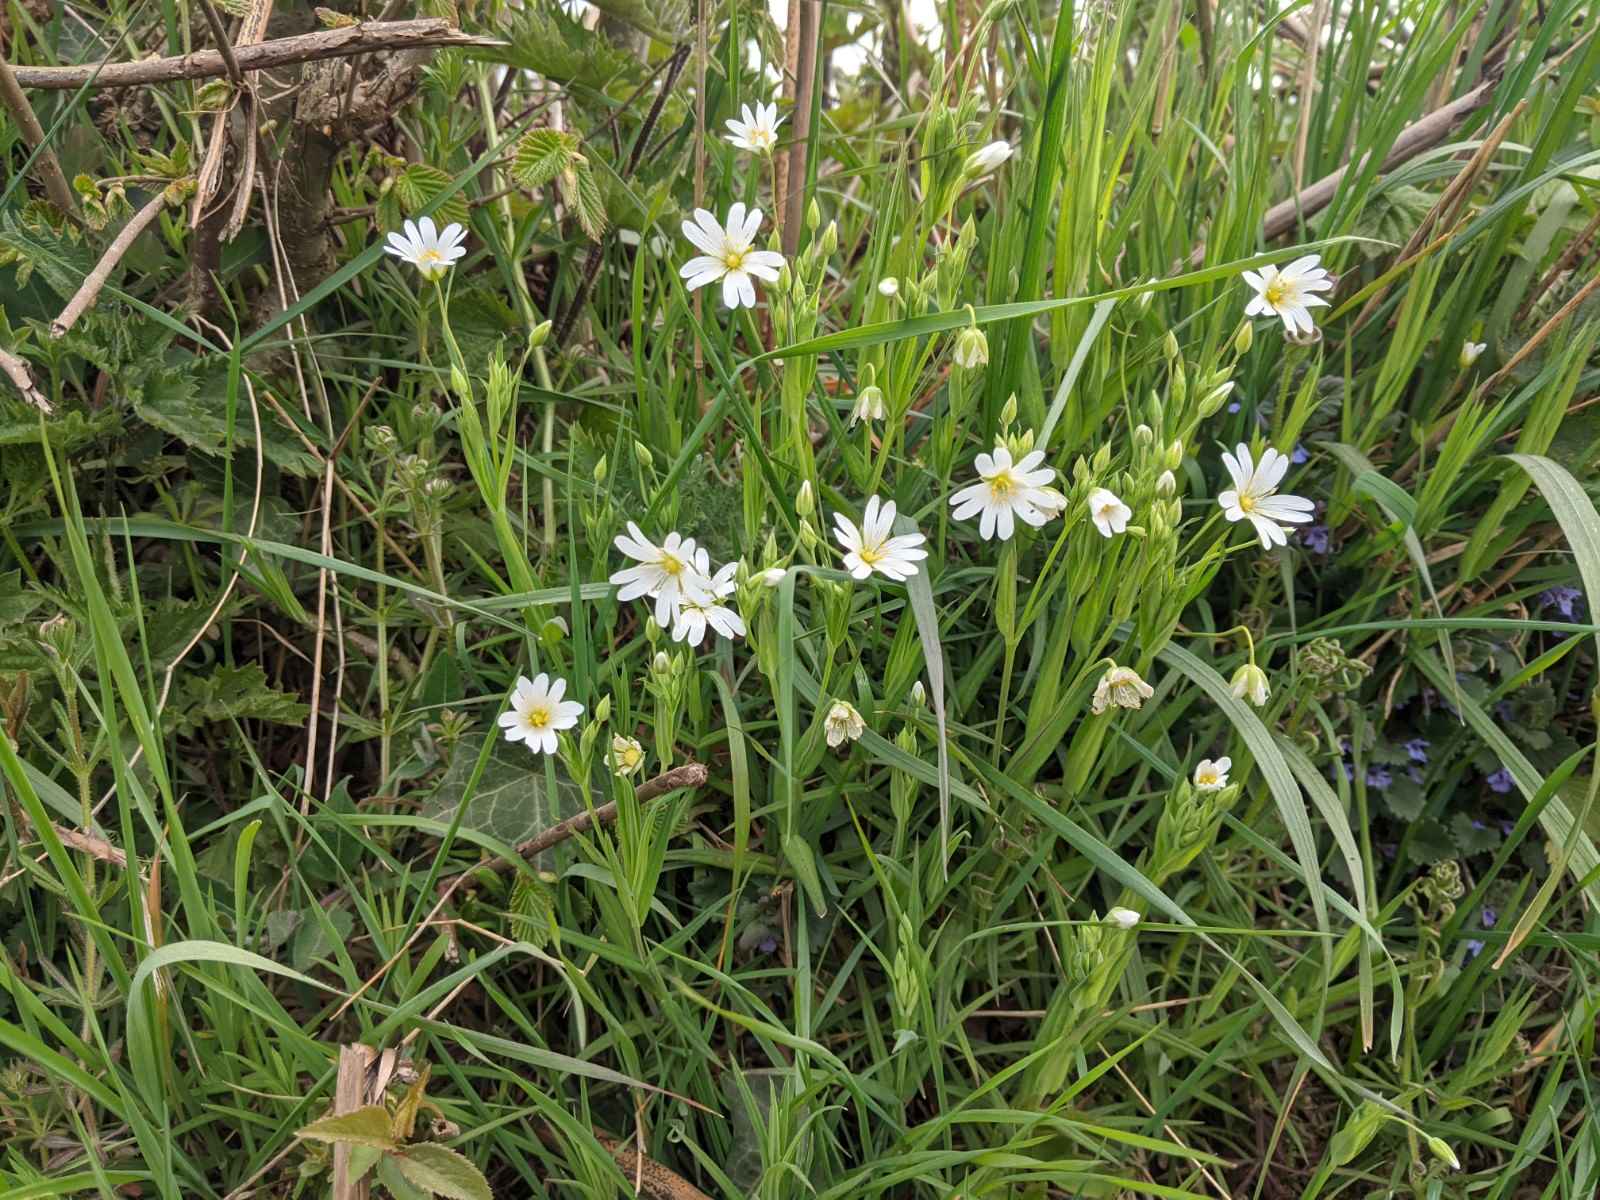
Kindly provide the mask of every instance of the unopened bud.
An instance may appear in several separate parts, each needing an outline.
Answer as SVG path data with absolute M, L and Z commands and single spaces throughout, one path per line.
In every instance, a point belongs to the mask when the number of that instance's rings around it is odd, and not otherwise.
M 779 586 L 787 574 L 786 568 L 774 567 L 761 572 L 758 577 L 762 585 L 768 588 L 775 588 Z
M 1236 354 L 1242 356 L 1248 353 L 1253 343 L 1253 325 L 1249 320 L 1245 320 L 1241 324 L 1233 343 Z
M 470 401 L 472 397 L 472 389 L 469 379 L 460 368 L 452 365 L 450 374 L 452 390 L 465 401 Z
M 815 498 L 810 479 L 803 481 L 796 497 L 795 509 L 798 516 L 807 517 L 815 512 Z
M 910 694 L 911 701 L 918 707 L 924 707 L 926 704 L 926 691 L 923 682 L 919 679 L 913 683 Z
M 1235 381 L 1230 380 L 1219 385 L 1210 391 L 1201 402 L 1198 414 L 1203 418 L 1211 416 L 1221 409 L 1223 405 L 1236 387 Z
M 1454 1170 L 1460 1170 L 1460 1161 L 1451 1147 L 1441 1139 L 1435 1136 L 1429 1136 L 1426 1140 L 1427 1147 L 1434 1156 Z
M 544 345 L 548 339 L 552 328 L 552 321 L 546 319 L 531 330 L 529 338 L 529 344 L 531 349 L 538 349 Z
M 821 242 L 821 249 L 824 257 L 830 257 L 837 249 L 839 236 L 836 222 L 830 221 L 823 231 Z
M 1148 425 L 1141 423 L 1133 430 L 1133 439 L 1136 446 L 1140 449 L 1146 449 L 1154 443 L 1154 432 Z
M 597 485 L 605 483 L 608 472 L 608 458 L 603 453 L 596 463 L 592 473 L 594 481 Z
M 635 440 L 633 445 L 636 461 L 642 470 L 649 471 L 653 465 L 653 456 L 648 448 L 640 440 Z
M 1169 471 L 1175 470 L 1182 464 L 1185 452 L 1185 448 L 1181 439 L 1175 439 L 1168 446 L 1165 454 L 1164 465 Z
M 652 660 L 652 671 L 659 675 L 669 674 L 672 666 L 671 659 L 664 651 L 657 651 Z
M 1008 397 L 1003 406 L 1000 417 L 1000 426 L 1002 430 L 1007 429 L 1015 422 L 1018 410 L 1017 396 L 1013 393 Z
M 1179 358 L 1180 352 L 1180 345 L 1173 331 L 1169 328 L 1164 335 L 1162 343 L 1164 355 L 1170 360 Z
M 982 330 L 975 326 L 968 326 L 957 335 L 954 352 L 954 357 L 956 364 L 967 370 L 973 370 L 988 363 L 989 359 L 988 343 Z
M 603 723 L 609 720 L 612 707 L 612 699 L 610 694 L 606 694 L 597 702 L 594 712 L 594 717 L 597 722 Z
M 1169 499 L 1175 495 L 1177 485 L 1174 473 L 1170 470 L 1164 470 L 1157 479 L 1155 489 L 1157 496 L 1163 499 Z

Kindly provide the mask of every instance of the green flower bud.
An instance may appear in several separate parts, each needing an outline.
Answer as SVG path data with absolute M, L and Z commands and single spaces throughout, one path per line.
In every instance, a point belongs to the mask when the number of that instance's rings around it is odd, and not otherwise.
M 1242 322 L 1233 343 L 1236 354 L 1242 356 L 1250 351 L 1253 341 L 1253 325 L 1248 319 Z
M 531 349 L 539 349 L 547 342 L 552 328 L 552 320 L 545 320 L 531 330 L 529 338 L 529 345 Z

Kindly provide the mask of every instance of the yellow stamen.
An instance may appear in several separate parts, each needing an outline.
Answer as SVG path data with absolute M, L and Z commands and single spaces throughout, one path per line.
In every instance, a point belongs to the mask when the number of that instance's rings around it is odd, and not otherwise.
M 1238 507 L 1243 512 L 1248 513 L 1254 510 L 1255 506 L 1255 499 L 1247 493 L 1241 492 L 1238 497 Z
M 988 484 L 992 497 L 999 499 L 1003 499 L 1007 497 L 1014 486 L 1014 482 L 1009 472 L 1002 472 L 989 479 Z
M 723 259 L 724 264 L 728 270 L 732 271 L 741 269 L 748 249 L 729 249 L 724 252 Z
M 548 707 L 539 706 L 532 709 L 526 716 L 526 720 L 529 727 L 535 730 L 541 730 L 550 724 L 553 715 Z
M 1294 289 L 1280 277 L 1269 282 L 1264 290 L 1263 296 L 1267 303 L 1275 307 L 1283 304 L 1291 299 Z
M 684 564 L 678 559 L 670 554 L 663 553 L 659 564 L 664 573 L 674 577 L 680 574 L 684 568 Z

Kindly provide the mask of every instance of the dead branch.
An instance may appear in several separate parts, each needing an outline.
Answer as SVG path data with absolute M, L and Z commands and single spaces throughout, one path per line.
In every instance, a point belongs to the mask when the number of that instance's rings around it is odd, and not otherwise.
M 6 375 L 25 401 L 33 405 L 46 415 L 50 414 L 52 410 L 47 398 L 35 385 L 26 361 L 4 349 L 0 349 L 0 371 Z
M 127 222 L 59 316 L 50 326 L 51 337 L 59 338 L 66 334 L 86 311 L 93 306 L 100 292 L 123 257 L 137 239 L 156 219 L 168 199 L 163 189 Z
M 597 825 L 609 825 L 616 821 L 618 809 L 614 801 L 564 820 L 528 840 L 518 844 L 516 850 L 525 860 Z M 641 805 L 676 790 L 703 786 L 708 777 L 707 767 L 698 763 L 690 763 L 669 770 L 640 785 L 636 792 L 636 802 Z M 507 870 L 511 864 L 504 859 L 494 864 L 496 870 Z
M 370 52 L 445 46 L 462 47 L 488 47 L 504 45 L 501 40 L 465 34 L 440 17 L 401 21 L 376 21 L 233 47 L 238 71 L 254 72 L 326 59 L 348 57 Z M 86 85 L 98 88 L 116 88 L 227 76 L 229 68 L 218 49 L 206 49 L 187 55 L 128 62 L 57 67 L 13 67 L 20 87 L 47 90 L 76 90 Z
M 29 147 L 36 151 L 35 165 L 41 181 L 52 203 L 70 218 L 77 212 L 74 197 L 54 150 L 46 142 L 45 134 L 12 66 L 0 54 L 0 101 L 11 115 Z

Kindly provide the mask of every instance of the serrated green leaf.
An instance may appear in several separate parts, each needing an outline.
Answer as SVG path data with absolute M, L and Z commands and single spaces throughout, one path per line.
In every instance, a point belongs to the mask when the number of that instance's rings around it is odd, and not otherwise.
M 586 234 L 594 241 L 599 241 L 609 227 L 603 194 L 592 170 L 588 163 L 580 160 L 571 174 L 562 177 L 564 181 L 571 180 L 570 185 L 564 185 L 564 192 Z
M 420 1143 L 409 1147 L 393 1157 L 394 1164 L 405 1178 L 417 1187 L 448 1200 L 493 1200 L 493 1194 L 483 1173 L 462 1154 L 438 1143 Z
M 580 142 L 574 134 L 547 128 L 530 131 L 520 139 L 515 150 L 511 167 L 512 176 L 523 186 L 531 189 L 541 187 L 549 183 L 571 166 L 578 153 Z
M 438 196 L 449 188 L 454 181 L 448 173 L 436 167 L 422 163 L 410 163 L 394 177 L 393 193 L 406 216 L 414 216 L 425 209 Z M 445 200 L 432 214 L 439 226 L 455 223 L 465 224 L 470 217 L 465 195 L 458 191 Z
M 188 676 L 179 695 L 166 711 L 169 723 L 180 733 L 189 733 L 206 723 L 240 719 L 255 719 L 284 724 L 298 725 L 304 722 L 310 710 L 297 696 L 271 687 L 262 668 L 254 663 L 238 667 L 218 667 L 203 675 Z
M 348 1113 L 324 1117 L 301 1128 L 296 1133 L 296 1137 L 323 1142 L 365 1146 L 388 1152 L 399 1148 L 392 1136 L 390 1115 L 382 1105 L 369 1105 Z

